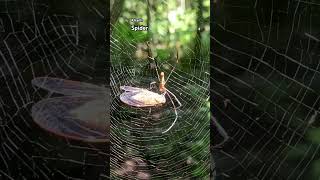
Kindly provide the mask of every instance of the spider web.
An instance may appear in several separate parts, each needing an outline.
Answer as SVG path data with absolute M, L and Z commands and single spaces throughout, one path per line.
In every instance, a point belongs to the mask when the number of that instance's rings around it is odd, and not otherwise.
M 43 1 L 28 1 L 0 0 L 0 76 L 1 80 L 0 111 L 0 179 L 90 179 L 106 178 L 107 159 L 108 155 L 105 144 L 91 144 L 70 140 L 56 136 L 42 129 L 35 124 L 31 116 L 31 106 L 43 99 L 56 96 L 31 85 L 31 80 L 37 77 L 46 76 L 90 82 L 94 84 L 105 83 L 106 66 L 100 68 L 105 60 L 104 38 L 99 30 L 104 30 L 103 22 L 104 16 L 93 3 L 84 1 L 80 5 L 79 1 L 71 1 L 61 4 Z
M 215 43 L 213 50 L 215 62 L 211 70 L 212 75 L 213 114 L 229 136 L 229 140 L 221 147 L 214 150 L 214 156 L 218 179 L 320 179 L 318 162 L 319 154 L 319 77 L 319 12 L 320 4 L 315 1 L 273 1 L 235 1 L 223 0 L 214 5 L 214 35 L 211 40 Z M 215 130 L 214 138 L 222 140 L 221 135 Z
M 112 95 L 111 116 L 111 155 L 110 159 L 111 169 L 111 179 L 121 179 L 138 178 L 140 172 L 145 173 L 143 179 L 166 179 L 209 178 L 209 165 L 210 161 L 209 152 L 209 105 L 208 101 L 209 95 L 209 46 L 203 45 L 199 52 L 207 55 L 206 59 L 196 58 L 192 59 L 195 53 L 191 48 L 184 53 L 186 58 L 184 62 L 187 66 L 186 70 L 178 66 L 171 72 L 175 64 L 174 53 L 167 59 L 157 59 L 159 71 L 165 71 L 165 79 L 171 74 L 169 79 L 166 83 L 166 87 L 175 95 L 182 105 L 178 110 L 178 120 L 169 132 L 162 134 L 172 123 L 175 118 L 173 107 L 168 97 L 166 97 L 167 103 L 160 107 L 144 108 L 137 108 L 128 106 L 121 102 L 119 97 L 122 92 L 120 86 L 128 86 L 144 88 L 148 89 L 151 82 L 159 82 L 157 74 L 150 72 L 149 64 L 147 57 L 139 58 L 136 55 L 139 47 L 145 45 L 147 40 L 142 41 L 144 33 L 136 33 L 133 39 L 127 39 L 128 35 L 119 24 L 112 25 L 112 34 L 110 38 L 111 50 L 111 90 Z M 128 168 L 126 162 L 131 160 L 140 161 L 137 166 L 132 169 L 135 173 L 125 174 L 125 170 Z M 194 59 L 199 63 L 197 67 L 190 64 Z M 163 1 L 157 5 L 165 7 L 166 2 Z M 173 97 L 174 102 L 177 107 L 177 103 Z M 150 8 L 151 14 L 153 20 L 152 11 Z

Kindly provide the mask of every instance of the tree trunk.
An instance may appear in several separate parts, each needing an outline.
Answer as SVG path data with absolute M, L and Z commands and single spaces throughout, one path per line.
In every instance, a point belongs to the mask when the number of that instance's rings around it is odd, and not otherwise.
M 116 3 L 115 0 L 111 0 L 110 3 L 110 12 L 111 16 L 110 19 L 111 27 L 110 25 L 110 30 L 112 30 L 112 25 L 114 25 L 117 21 L 122 11 L 124 3 L 124 0 L 116 0 Z

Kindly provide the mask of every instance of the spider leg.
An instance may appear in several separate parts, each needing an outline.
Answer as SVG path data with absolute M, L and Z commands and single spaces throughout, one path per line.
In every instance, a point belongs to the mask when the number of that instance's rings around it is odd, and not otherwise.
M 156 81 L 155 83 L 154 81 L 150 83 L 149 86 L 149 90 L 153 89 L 153 88 L 156 83 Z
M 167 132 L 174 126 L 178 118 L 178 115 L 176 107 L 169 93 L 168 92 L 168 96 L 174 108 L 175 114 L 176 116 L 174 121 L 168 129 L 162 132 L 162 134 L 166 133 Z
M 166 84 L 170 77 L 176 66 L 174 66 L 170 72 L 170 74 L 168 76 L 166 82 L 165 80 L 165 84 Z
M 169 75 L 168 76 L 166 82 L 165 80 L 165 85 L 166 83 L 169 79 L 172 73 L 175 69 L 177 65 L 177 63 L 173 66 L 172 70 L 171 70 Z M 177 55 L 176 53 L 176 60 L 178 63 L 178 58 L 179 54 L 178 56 L 178 51 L 176 51 Z
M 158 66 L 156 64 L 156 71 L 158 78 L 159 82 L 160 80 L 160 78 L 158 70 Z
M 230 137 L 229 137 L 227 133 L 224 129 L 219 123 L 214 116 L 211 116 L 211 119 L 214 125 L 214 127 L 215 125 L 217 129 L 220 134 L 224 139 L 221 143 L 218 144 L 213 146 L 213 148 L 221 147 L 225 142 L 229 140 Z
M 152 51 L 150 46 L 150 42 L 145 43 L 147 44 L 148 50 L 148 57 L 150 62 L 153 61 L 152 64 L 154 61 L 156 68 L 155 67 L 157 75 L 158 76 L 158 80 L 160 81 L 160 77 L 158 71 L 158 64 L 157 60 L 158 54 L 155 58 L 151 57 L 154 55 L 152 55 Z
M 155 68 L 157 75 L 159 82 L 160 80 L 160 78 L 158 70 L 158 65 L 156 59 L 149 56 L 148 57 L 149 59 L 155 62 L 155 66 L 157 66 Z
M 175 98 L 176 102 L 180 105 L 176 108 L 180 108 L 182 105 L 180 101 L 178 99 L 172 92 L 167 89 L 166 90 L 168 93 L 169 94 L 171 95 Z M 170 99 L 171 99 L 171 98 L 169 95 Z

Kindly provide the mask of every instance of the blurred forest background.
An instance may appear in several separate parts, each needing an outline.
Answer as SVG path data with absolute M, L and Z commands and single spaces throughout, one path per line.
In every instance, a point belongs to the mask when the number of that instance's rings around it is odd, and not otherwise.
M 134 63 L 134 61 L 128 61 L 127 59 L 135 58 L 137 60 L 146 60 L 148 53 L 148 49 L 145 42 L 150 42 L 152 46 L 151 48 L 153 57 L 157 57 L 158 61 L 171 59 L 175 60 L 177 51 L 179 55 L 178 65 L 185 70 L 193 69 L 197 66 L 209 63 L 210 39 L 210 17 L 210 0 L 199 0 L 195 1 L 187 0 L 163 1 L 137 0 L 133 1 L 120 0 L 115 2 L 111 0 L 111 10 L 112 36 L 120 38 L 127 42 L 133 43 L 138 48 L 131 54 L 123 54 L 123 58 L 124 62 L 112 62 L 115 63 Z M 134 24 L 130 22 L 132 18 L 142 18 L 144 22 L 136 23 L 134 25 L 140 25 L 149 26 L 149 31 L 132 31 L 130 27 Z M 207 72 L 209 69 L 207 66 Z

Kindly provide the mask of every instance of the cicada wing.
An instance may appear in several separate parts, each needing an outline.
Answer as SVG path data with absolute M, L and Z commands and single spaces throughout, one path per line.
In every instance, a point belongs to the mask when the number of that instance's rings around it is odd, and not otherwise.
M 100 102 L 106 99 L 95 99 L 91 97 L 60 97 L 56 98 L 52 98 L 43 100 L 39 102 L 32 107 L 32 115 L 33 119 L 38 125 L 44 129 L 57 135 L 62 136 L 67 138 L 79 140 L 87 142 L 109 142 L 110 116 L 105 105 L 101 106 L 107 102 Z
M 128 86 L 120 86 L 120 89 L 124 91 L 130 92 L 134 92 L 144 90 L 141 88 L 134 87 Z
M 138 107 L 150 107 L 158 105 L 159 104 L 153 103 L 151 103 L 147 101 L 143 101 L 143 99 L 139 100 L 132 98 L 135 96 L 141 94 L 139 93 L 143 93 L 140 91 L 133 91 L 128 92 L 125 92 L 120 95 L 120 100 L 124 103 L 131 106 Z M 150 98 L 152 98 L 151 96 Z
M 39 77 L 32 80 L 32 84 L 36 86 L 47 90 L 51 92 L 67 95 L 78 96 L 95 96 L 111 94 L 108 92 L 110 92 L 109 88 L 101 87 L 93 84 L 77 81 L 68 80 L 56 78 L 46 77 Z
M 149 107 L 156 106 L 162 104 L 166 102 L 165 96 L 160 94 L 155 93 L 144 89 L 143 89 L 139 91 L 129 91 L 123 92 L 120 96 L 120 100 L 124 103 L 131 106 L 140 107 Z
M 147 107 L 146 105 L 141 102 L 136 102 L 131 99 L 131 92 L 127 93 L 122 93 L 120 96 L 120 100 L 124 103 L 130 106 L 139 107 Z

